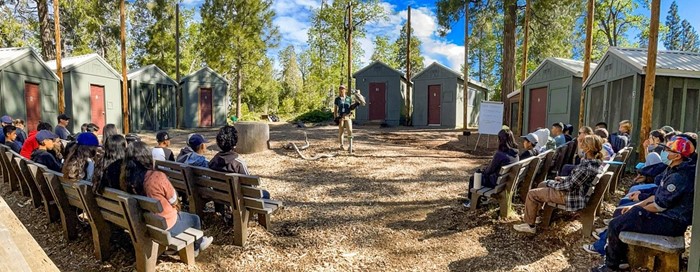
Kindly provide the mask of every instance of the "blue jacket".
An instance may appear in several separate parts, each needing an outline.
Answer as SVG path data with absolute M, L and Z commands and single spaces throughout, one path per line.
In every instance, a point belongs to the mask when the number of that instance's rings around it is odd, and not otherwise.
M 680 165 L 672 168 L 668 168 L 664 174 L 660 184 L 655 193 L 655 205 L 662 210 L 659 214 L 686 225 L 691 225 L 693 212 L 695 165 L 689 162 L 684 162 Z
M 195 152 L 192 152 L 180 158 L 178 158 L 178 162 L 187 164 L 188 165 L 196 166 L 201 167 L 208 167 L 208 160 L 203 156 Z
M 498 174 L 502 166 L 505 166 L 519 161 L 519 157 L 516 149 L 508 149 L 506 152 L 502 151 L 497 151 L 494 156 L 491 162 L 487 168 L 483 173 L 483 177 L 488 180 L 482 183 L 483 184 L 491 185 L 491 186 L 495 185 L 498 177 Z

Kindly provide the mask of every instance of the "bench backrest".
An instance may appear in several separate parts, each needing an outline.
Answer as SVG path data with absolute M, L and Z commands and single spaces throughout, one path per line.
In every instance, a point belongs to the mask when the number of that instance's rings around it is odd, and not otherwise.
M 84 210 L 84 207 L 77 189 L 71 182 L 63 182 L 63 174 L 59 172 L 54 171 L 44 167 L 42 169 L 44 177 L 47 182 L 52 195 L 57 204 L 64 212 L 71 206 Z
M 190 190 L 187 183 L 187 178 L 186 178 L 189 173 L 189 168 L 184 164 L 176 162 L 159 160 L 155 160 L 156 168 L 166 174 L 166 175 L 173 186 L 177 191 L 184 193 L 187 195 L 191 195 Z
M 539 168 L 533 180 L 537 182 L 544 181 L 552 166 L 555 153 L 555 150 L 548 150 L 538 155 L 541 159 L 540 170 Z
M 566 162 L 566 155 L 569 149 L 569 144 L 567 144 L 556 148 L 554 158 L 552 162 L 552 166 L 550 168 L 551 172 L 555 172 L 558 173 Z
M 10 181 L 9 177 L 9 173 L 5 166 L 4 159 L 2 159 L 0 158 L 0 174 L 2 174 L 2 182 L 5 183 L 9 183 Z M 8 147 L 2 144 L 0 144 L 0 154 L 5 154 L 5 153 L 8 149 Z M 4 156 L 0 156 L 1 157 L 3 157 Z
M 218 203 L 230 205 L 235 210 L 240 210 L 245 207 L 264 209 L 266 205 L 262 199 L 263 194 L 262 190 L 254 187 L 260 185 L 260 181 L 259 177 L 230 173 L 224 173 L 201 167 L 189 166 L 192 174 L 191 178 L 189 179 L 190 185 L 195 196 L 199 196 L 203 199 L 211 200 Z M 203 203 L 199 199 L 197 202 Z
M 515 190 L 525 179 L 532 161 L 535 160 L 539 160 L 538 156 L 534 156 L 514 163 L 518 166 L 511 167 L 510 172 L 507 179 L 505 183 L 510 182 L 510 188 L 506 188 L 511 192 L 515 192 Z
M 567 148 L 564 159 L 564 164 L 574 164 L 574 160 L 576 153 L 577 149 L 578 150 L 577 146 L 577 142 L 572 140 L 566 143 Z
M 597 175 L 593 183 L 594 185 L 592 194 L 589 199 L 587 204 L 583 210 L 587 210 L 591 209 L 596 210 L 601 204 L 603 200 L 604 195 L 607 190 L 613 176 L 613 172 L 605 172 L 606 168 L 603 173 Z

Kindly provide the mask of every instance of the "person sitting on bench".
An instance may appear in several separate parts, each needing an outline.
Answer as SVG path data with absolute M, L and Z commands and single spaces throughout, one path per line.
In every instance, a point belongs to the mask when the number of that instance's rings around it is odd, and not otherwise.
M 598 267 L 594 267 L 591 271 L 616 271 L 622 266 L 627 266 L 627 245 L 620 240 L 619 235 L 624 231 L 666 236 L 681 236 L 685 234 L 687 227 L 691 224 L 693 211 L 695 167 L 686 161 L 695 152 L 695 148 L 689 140 L 683 137 L 676 137 L 665 146 L 667 153 L 669 167 L 654 195 L 634 205 L 622 208 L 621 215 L 610 221 L 608 228 L 606 252 L 604 264 Z
M 578 144 L 586 136 L 590 135 L 594 135 L 593 131 L 589 126 L 585 126 L 581 128 L 580 127 L 579 132 L 577 138 L 573 140 L 576 150 L 577 148 L 577 153 L 574 157 L 574 161 L 565 162 L 558 176 L 570 176 L 571 172 L 575 167 L 581 159 L 585 157 L 585 155 L 581 148 Z
M 603 146 L 603 150 L 605 154 L 604 159 L 606 161 L 608 161 L 615 157 L 615 153 L 611 145 L 608 141 L 609 134 L 607 130 L 607 129 L 602 128 L 598 128 L 594 130 L 594 134 L 600 137 L 604 140 Z
M 104 147 L 104 154 L 97 160 L 95 172 L 92 179 L 93 185 L 93 189 L 95 193 L 102 193 L 106 187 L 111 188 L 118 189 L 123 191 L 127 190 L 125 181 L 120 178 L 122 165 L 126 156 L 126 152 L 127 146 L 125 137 L 120 134 L 115 134 L 103 141 L 107 144 Z
M 525 206 L 524 223 L 513 226 L 516 231 L 534 234 L 537 231 L 535 226 L 537 214 L 546 202 L 566 205 L 566 211 L 576 211 L 584 208 L 589 198 L 588 191 L 593 188 L 592 183 L 598 174 L 602 173 L 602 139 L 595 135 L 586 135 L 579 143 L 581 150 L 585 153 L 585 157 L 581 161 L 572 171 L 570 176 L 564 177 L 556 177 L 555 180 L 547 180 L 539 184 L 538 188 L 532 189 L 527 194 Z
M 49 169 L 57 172 L 61 172 L 62 165 L 53 154 L 48 151 L 54 150 L 56 144 L 55 142 L 58 136 L 52 132 L 47 130 L 42 130 L 37 133 L 35 137 L 38 144 L 38 148 L 32 152 L 30 159 L 34 162 L 41 164 L 45 166 Z
M 506 127 L 498 132 L 498 151 L 494 155 L 492 160 L 488 167 L 482 172 L 482 186 L 492 188 L 497 185 L 498 174 L 501 168 L 502 167 L 519 161 L 518 151 L 513 134 L 509 128 Z M 469 185 L 467 193 L 468 197 L 467 201 L 462 204 L 466 207 L 471 208 L 471 189 L 474 185 L 474 177 L 472 176 L 469 181 Z M 481 203 L 485 203 L 482 200 Z
M 18 136 L 17 133 L 17 129 L 15 126 L 11 125 L 7 125 L 2 128 L 3 132 L 4 137 L 5 135 L 5 140 L 4 144 L 14 151 L 14 152 L 19 153 L 21 150 L 22 146 L 21 142 L 19 142 L 16 140 Z
M 206 151 L 206 147 L 205 143 L 209 143 L 202 135 L 198 134 L 192 134 L 188 140 L 188 146 L 193 151 L 183 156 L 178 156 L 177 162 L 183 163 L 194 166 L 203 167 L 208 167 L 208 161 L 203 155 Z
M 167 224 L 167 229 L 172 236 L 177 236 L 189 228 L 193 228 L 201 230 L 201 221 L 198 215 L 185 212 L 179 211 L 178 198 L 177 192 L 168 179 L 165 173 L 158 170 L 154 167 L 153 157 L 146 144 L 140 141 L 137 141 L 130 144 L 127 150 L 126 166 L 124 175 L 129 184 L 127 192 L 145 196 L 158 200 L 161 204 L 163 208 L 162 212 L 158 214 L 164 218 Z M 213 241 L 212 236 L 205 236 L 194 242 L 195 256 L 197 256 L 201 250 L 205 250 Z
M 157 133 L 156 138 L 158 145 L 152 149 L 152 155 L 155 160 L 172 161 L 176 161 L 175 160 L 173 153 L 168 147 L 170 146 L 171 138 L 167 131 L 161 131 Z
M 53 131 L 53 128 L 51 124 L 44 122 L 40 122 L 37 126 L 36 130 L 30 132 L 28 138 L 24 143 L 20 152 L 20 155 L 25 158 L 30 158 L 32 153 L 38 148 L 39 144 L 37 140 L 36 141 L 36 136 L 38 132 L 44 130 Z
M 609 141 L 612 145 L 613 149 L 616 153 L 623 148 L 627 147 L 631 138 L 630 134 L 632 130 L 632 123 L 628 120 L 624 120 L 619 123 L 618 132 L 611 134 Z
M 520 136 L 523 141 L 523 147 L 525 150 L 519 155 L 519 159 L 522 160 L 535 156 L 536 156 L 540 153 L 534 147 L 536 146 L 539 141 L 538 136 L 533 133 L 528 134 L 524 136 Z
M 66 157 L 63 168 L 63 175 L 64 179 L 73 181 L 86 180 L 92 180 L 95 168 L 95 162 L 97 154 L 97 149 L 99 145 L 99 139 L 92 133 L 82 133 L 77 136 L 75 145 Z

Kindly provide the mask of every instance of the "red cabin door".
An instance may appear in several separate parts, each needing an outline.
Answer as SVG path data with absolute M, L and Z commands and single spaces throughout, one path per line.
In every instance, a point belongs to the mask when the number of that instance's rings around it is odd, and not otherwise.
M 91 95 L 90 99 L 91 117 L 91 122 L 95 124 L 99 127 L 98 133 L 102 133 L 102 128 L 106 125 L 105 102 L 105 93 L 104 86 L 94 85 L 90 85 L 90 89 Z
M 384 120 L 386 117 L 386 83 L 369 83 L 369 120 Z
M 34 83 L 30 83 L 26 82 L 25 85 L 25 95 L 26 117 L 26 127 L 28 131 L 35 131 L 38 125 L 41 120 L 41 109 L 40 92 L 39 85 Z
M 441 125 L 441 118 L 440 114 L 441 108 L 441 85 L 430 85 L 428 88 L 428 125 Z
M 544 88 L 533 89 L 530 91 L 529 108 L 529 112 L 528 131 L 534 131 L 537 127 L 546 128 L 547 126 L 546 122 L 547 120 L 547 87 L 542 87 Z
M 199 105 L 200 113 L 199 120 L 200 120 L 199 127 L 212 127 L 212 88 L 200 88 L 200 96 Z

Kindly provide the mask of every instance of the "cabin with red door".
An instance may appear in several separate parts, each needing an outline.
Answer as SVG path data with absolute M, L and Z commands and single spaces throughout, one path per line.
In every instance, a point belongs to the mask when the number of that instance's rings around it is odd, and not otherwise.
M 79 133 L 82 123 L 93 123 L 100 127 L 100 131 L 107 124 L 114 124 L 120 131 L 122 127 L 121 75 L 113 68 L 98 54 L 85 55 L 62 58 L 61 62 L 64 86 L 65 106 L 65 114 L 72 118 L 67 129 L 73 133 Z M 57 69 L 55 59 L 45 62 L 55 73 Z M 44 119 L 55 127 L 57 119 Z
M 21 48 L 0 48 L 0 115 L 8 115 L 16 119 L 25 119 L 26 131 L 34 131 L 40 121 L 55 121 L 58 115 L 57 106 L 57 86 L 58 78 L 42 60 L 40 56 L 32 49 L 28 47 Z
M 182 128 L 215 127 L 220 127 L 227 124 L 227 118 L 230 101 L 228 93 L 229 84 L 227 80 L 207 66 L 180 79 L 179 92 L 180 98 L 178 107 L 180 108 L 179 112 L 182 117 L 178 119 Z
M 364 97 L 367 104 L 356 109 L 355 116 L 355 121 L 360 124 L 371 122 L 378 122 L 390 126 L 397 126 L 405 122 L 407 97 L 410 93 L 406 79 L 403 73 L 379 61 L 375 61 L 353 74 L 356 82 L 355 89 L 359 89 Z
M 553 123 L 560 122 L 578 127 L 578 122 L 580 106 L 580 97 L 582 86 L 583 61 L 559 58 L 546 58 L 538 67 L 523 83 L 523 124 L 521 136 L 540 128 L 550 128 Z M 512 122 L 517 123 L 517 114 L 511 116 Z M 591 72 L 597 67 L 596 63 L 591 63 Z M 510 103 L 518 103 L 517 100 Z
M 463 86 L 464 79 L 461 73 L 456 72 L 449 68 L 436 62 L 434 62 L 413 77 L 413 103 L 412 122 L 413 126 L 435 126 L 445 128 L 463 128 L 464 120 L 464 107 L 465 99 Z M 478 123 L 479 105 L 484 98 L 488 91 L 487 86 L 480 82 L 468 79 L 467 108 L 467 127 L 477 127 Z

